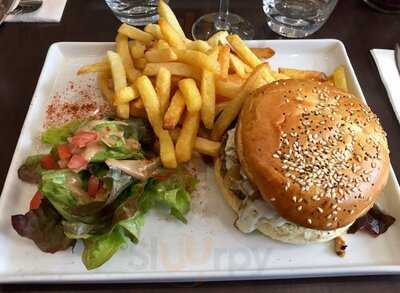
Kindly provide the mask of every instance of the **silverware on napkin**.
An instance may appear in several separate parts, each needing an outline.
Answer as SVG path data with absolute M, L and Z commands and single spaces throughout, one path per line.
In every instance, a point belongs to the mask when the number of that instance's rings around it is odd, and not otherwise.
M 42 0 L 20 0 L 17 6 L 14 10 L 10 11 L 14 6 L 18 0 L 0 0 L 0 24 L 3 22 L 7 15 L 16 15 L 33 12 L 37 10 L 42 6 L 43 2 Z
M 2 23 L 8 14 L 10 10 L 14 5 L 14 3 L 18 0 L 0 0 L 0 24 Z

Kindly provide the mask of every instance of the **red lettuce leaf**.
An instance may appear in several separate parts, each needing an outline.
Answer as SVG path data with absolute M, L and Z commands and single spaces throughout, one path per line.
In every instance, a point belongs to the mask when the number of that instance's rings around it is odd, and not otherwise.
M 39 208 L 34 210 L 31 210 L 24 215 L 15 215 L 11 217 L 12 226 L 19 235 L 33 240 L 40 250 L 44 252 L 53 253 L 60 251 L 65 250 L 69 247 L 74 245 L 75 240 L 69 239 L 64 233 L 64 229 L 62 223 L 62 216 L 57 212 L 46 198 L 44 198 Z
M 376 237 L 386 232 L 391 225 L 395 222 L 395 218 L 389 215 L 384 214 L 377 205 L 374 205 L 365 215 L 357 219 L 350 227 L 347 232 L 350 234 L 353 234 L 360 230 L 364 230 L 368 232 L 372 235 Z

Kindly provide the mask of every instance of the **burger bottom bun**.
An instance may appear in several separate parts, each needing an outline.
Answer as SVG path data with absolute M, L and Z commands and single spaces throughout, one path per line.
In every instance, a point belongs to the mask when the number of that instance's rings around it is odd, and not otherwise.
M 275 240 L 292 244 L 308 244 L 329 241 L 345 233 L 350 225 L 348 226 L 333 230 L 326 231 L 322 230 L 316 230 L 300 226 L 290 222 L 285 223 L 279 226 L 273 225 L 273 220 L 269 220 L 264 218 L 257 224 L 257 230 L 263 234 Z M 224 180 L 221 173 L 221 161 L 218 157 L 215 161 L 214 167 L 215 175 L 218 185 L 223 194 L 225 200 L 232 209 L 238 214 L 242 203 L 242 200 L 238 198 L 235 194 L 228 189 L 224 183 Z

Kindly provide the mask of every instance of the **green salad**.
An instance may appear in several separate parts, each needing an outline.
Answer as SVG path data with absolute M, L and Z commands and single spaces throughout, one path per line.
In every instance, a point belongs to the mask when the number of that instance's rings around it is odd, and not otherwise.
M 164 169 L 153 149 L 155 138 L 153 131 L 146 120 L 134 119 L 130 120 L 105 120 L 73 121 L 59 128 L 51 128 L 42 134 L 42 142 L 52 147 L 49 154 L 30 156 L 18 170 L 19 179 L 30 183 L 37 184 L 38 188 L 30 203 L 30 210 L 24 215 L 12 215 L 12 225 L 19 235 L 33 240 L 39 249 L 45 252 L 52 253 L 73 247 L 77 240 L 82 240 L 84 244 L 82 260 L 87 269 L 93 269 L 102 265 L 116 253 L 120 247 L 131 242 L 137 244 L 149 210 L 160 207 L 181 222 L 186 223 L 186 215 L 190 208 L 190 194 L 195 188 L 196 178 L 183 168 L 172 170 Z

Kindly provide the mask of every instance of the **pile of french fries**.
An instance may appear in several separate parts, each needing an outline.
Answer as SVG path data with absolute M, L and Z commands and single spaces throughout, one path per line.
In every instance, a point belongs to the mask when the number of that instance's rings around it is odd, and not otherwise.
M 97 63 L 84 66 L 79 69 L 78 74 L 97 72 L 99 88 L 106 99 L 114 106 L 117 117 L 127 120 L 130 116 L 148 118 L 159 140 L 160 158 L 165 168 L 176 168 L 179 163 L 186 162 L 191 159 L 193 151 L 212 156 L 217 156 L 220 148 L 220 141 L 224 133 L 237 116 L 245 99 L 252 91 L 266 84 L 280 79 L 299 78 L 310 78 L 341 85 L 341 89 L 347 87 L 343 69 L 338 68 L 330 79 L 320 72 L 281 68 L 276 71 L 272 70 L 264 60 L 274 56 L 274 51 L 269 48 L 248 48 L 238 35 L 230 35 L 224 31 L 218 32 L 206 41 L 199 40 L 193 41 L 186 37 L 176 17 L 171 9 L 164 1 L 160 0 L 158 8 L 159 16 L 159 24 L 149 24 L 142 30 L 124 23 L 119 27 L 116 39 L 115 51 L 108 51 L 104 59 Z

